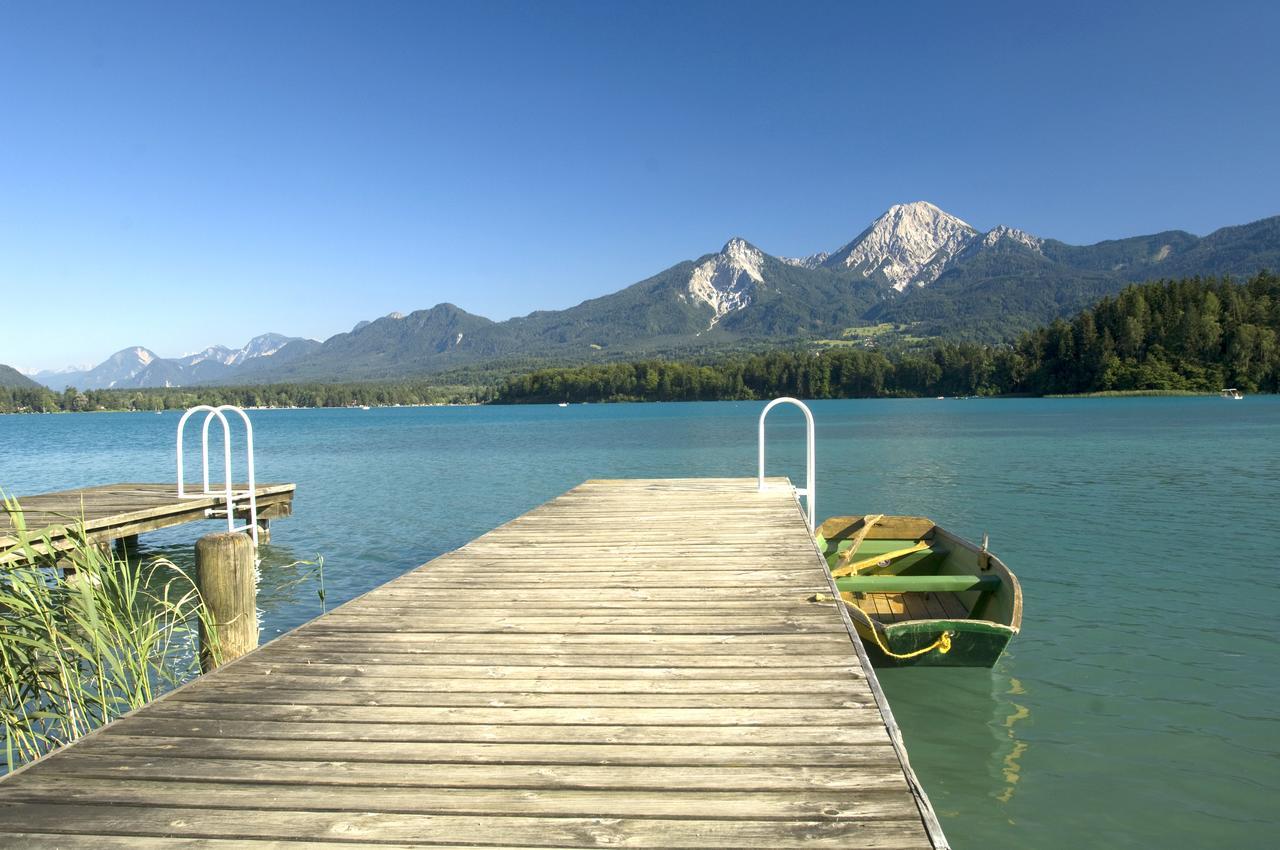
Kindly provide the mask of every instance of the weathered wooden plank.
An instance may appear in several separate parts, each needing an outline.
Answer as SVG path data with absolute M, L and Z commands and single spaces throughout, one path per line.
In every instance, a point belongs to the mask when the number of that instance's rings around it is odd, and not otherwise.
M 928 848 L 918 824 L 909 820 L 869 820 L 829 817 L 801 820 L 692 819 L 438 815 L 363 812 L 285 811 L 256 808 L 214 809 L 40 802 L 0 803 L 0 830 L 30 831 L 32 819 L 58 827 L 61 832 L 164 837 L 206 837 L 212 832 L 224 838 L 261 838 L 265 832 L 305 841 L 342 838 L 430 844 L 504 844 L 520 846 L 671 848 L 673 836 L 679 835 L 680 848 Z
M 587 573 L 552 569 L 533 571 L 525 570 L 521 571 L 511 570 L 495 573 L 494 578 L 501 577 L 504 585 L 516 589 L 529 585 L 558 584 L 572 586 L 649 585 L 657 587 L 685 586 L 694 587 L 772 588 L 789 584 L 804 588 L 821 587 L 811 569 L 787 566 L 777 568 L 704 570 L 692 568 L 686 569 L 677 576 L 663 576 L 660 571 L 649 571 L 638 566 L 630 568 L 621 567 Z M 459 582 L 464 586 L 471 586 L 478 580 L 475 571 L 459 570 L 433 576 L 430 583 L 434 586 L 451 586 Z
M 668 666 L 664 667 L 602 667 L 589 665 L 556 667 L 533 665 L 463 665 L 447 666 L 423 664 L 337 664 L 265 659 L 250 654 L 234 668 L 239 675 L 280 673 L 299 675 L 410 678 L 434 680 L 453 679 L 481 679 L 495 681 L 506 679 L 575 679 L 594 680 L 617 679 L 635 682 L 643 680 L 671 681 L 676 680 L 705 681 L 716 679 L 740 681 L 745 679 L 788 680 L 828 679 L 858 672 L 858 667 L 839 665 L 799 668 L 781 674 L 777 669 L 751 667 L 713 668 Z
M 484 601 L 485 613 L 504 614 L 535 611 L 542 614 L 561 612 L 572 615 L 592 611 L 622 614 L 651 612 L 656 614 L 721 612 L 746 614 L 787 610 L 809 610 L 813 604 L 809 596 L 799 593 L 789 596 L 780 593 L 777 599 L 737 598 L 729 594 L 704 592 L 681 599 L 641 599 L 605 593 L 588 604 L 566 600 L 563 593 L 544 593 L 534 598 L 522 590 L 517 593 L 508 592 L 505 597 L 495 596 Z M 363 600 L 358 610 L 376 610 L 457 611 L 459 607 L 457 596 L 441 590 L 433 593 L 423 592 L 417 594 L 402 592 L 392 593 L 372 592 Z M 472 608 L 478 607 L 475 600 L 468 600 Z
M 743 621 L 774 620 L 781 618 L 809 618 L 826 621 L 831 613 L 806 602 L 799 593 L 796 600 L 781 599 L 773 609 L 763 606 L 740 606 L 736 608 L 723 608 L 710 602 L 679 605 L 645 603 L 628 606 L 619 605 L 585 608 L 535 604 L 486 606 L 485 616 L 499 618 L 575 619 L 585 616 L 619 618 L 671 619 L 686 622 L 691 620 L 699 622 L 707 619 Z M 435 620 L 447 621 L 459 616 L 459 606 L 445 603 L 421 605 L 414 605 L 405 601 L 389 604 L 383 600 L 373 599 L 355 609 L 342 612 L 347 617 L 417 616 Z
M 687 694 L 638 692 L 628 693 L 567 693 L 523 692 L 489 690 L 480 692 L 400 691 L 377 688 L 292 688 L 276 687 L 266 689 L 223 682 L 220 687 L 182 693 L 174 696 L 171 702 L 229 702 L 259 705 L 296 704 L 315 706 L 359 705 L 406 706 L 502 706 L 591 708 L 597 707 L 680 708 L 808 708 L 835 711 L 840 709 L 861 707 L 871 701 L 870 692 L 864 685 L 854 693 L 799 692 L 789 689 L 784 693 Z
M 219 674 L 219 684 L 266 688 L 375 688 L 384 692 L 429 693 L 488 693 L 499 687 L 511 692 L 528 693 L 586 693 L 739 694 L 806 693 L 846 694 L 866 687 L 865 678 L 853 678 L 858 674 L 848 674 L 849 681 L 835 681 L 826 677 L 799 679 L 772 676 L 756 679 L 729 678 L 709 679 L 694 676 L 683 679 L 671 679 L 624 677 L 611 679 L 593 678 L 505 678 L 495 682 L 494 677 L 407 679 L 396 675 L 380 676 L 363 673 L 335 675 L 283 672 L 268 668 L 242 672 L 238 667 Z
M 11 846 L 25 850 L 299 850 L 299 843 L 291 839 L 277 840 L 271 839 L 155 836 L 137 835 L 71 834 L 51 832 L 24 832 L 0 833 L 4 846 Z M 417 843 L 402 843 L 309 839 L 304 847 L 322 850 L 420 850 L 424 845 Z M 431 844 L 432 850 L 476 850 L 476 845 L 461 845 Z M 485 850 L 523 850 L 512 846 L 485 845 Z
M 900 791 L 900 768 L 890 745 L 869 743 L 859 750 L 860 760 L 833 765 L 702 766 L 698 765 L 514 763 L 402 762 L 315 760 L 261 760 L 226 758 L 198 758 L 185 753 L 168 756 L 115 754 L 99 755 L 79 753 L 58 762 L 56 777 L 86 776 L 112 780 L 196 778 L 208 781 L 277 783 L 284 781 L 300 784 L 345 788 L 375 785 L 394 785 L 404 788 L 463 788 L 641 790 L 779 791 L 821 789 L 894 793 Z
M 376 665 L 405 664 L 488 666 L 522 664 L 530 666 L 619 667 L 658 667 L 671 664 L 673 658 L 669 655 L 554 653 L 537 654 L 504 652 L 452 654 L 407 652 L 387 653 L 370 648 L 362 649 L 354 647 L 347 652 L 281 648 L 272 656 L 282 661 L 309 663 Z M 783 676 L 786 670 L 807 667 L 827 667 L 847 664 L 847 658 L 832 654 L 825 655 L 783 654 L 743 656 L 683 653 L 678 660 L 683 667 L 756 667 L 783 668 Z
M 837 729 L 844 724 L 877 723 L 878 712 L 868 694 L 867 699 L 838 713 L 819 709 L 725 707 L 721 708 L 564 707 L 549 708 L 500 706 L 462 707 L 371 705 L 341 706 L 337 705 L 232 703 L 170 700 L 157 704 L 146 715 L 147 719 L 164 718 L 187 719 L 202 721 L 220 719 L 283 722 L 298 722 L 439 725 L 566 725 L 635 726 L 808 726 Z
M 596 789 L 496 789 L 472 787 L 465 795 L 453 788 L 399 787 L 392 783 L 362 786 L 358 795 L 348 787 L 303 784 L 185 781 L 175 778 L 155 781 L 132 777 L 128 783 L 113 779 L 36 775 L 2 799 L 8 802 L 60 799 L 65 802 L 181 807 L 314 811 L 404 813 L 489 816 L 498 812 L 508 815 L 579 816 L 586 811 L 597 817 L 684 817 L 770 820 L 830 817 L 862 819 L 905 819 L 915 816 L 915 803 L 906 790 L 857 794 L 816 788 L 767 791 Z
M 639 765 L 681 767 L 845 766 L 857 767 L 873 756 L 879 761 L 887 751 L 883 735 L 877 735 L 873 726 L 853 727 L 841 733 L 838 744 L 801 744 L 777 746 L 752 743 L 751 736 L 743 735 L 736 744 L 705 746 L 686 743 L 666 744 L 609 743 L 605 744 L 373 741 L 220 737 L 150 734 L 128 735 L 114 730 L 79 741 L 71 752 L 90 754 L 113 754 L 133 757 L 177 755 L 206 759 L 329 760 L 407 765 L 416 763 L 505 764 Z M 892 781 L 892 787 L 904 787 L 900 773 Z M 0 784 L 0 793 L 8 787 Z
M 583 627 L 632 628 L 638 629 L 672 627 L 690 628 L 721 627 L 729 623 L 734 629 L 785 626 L 817 628 L 828 633 L 839 633 L 830 627 L 830 618 L 821 611 L 809 609 L 790 613 L 739 615 L 710 613 L 656 616 L 641 612 L 613 613 L 583 612 L 576 616 L 560 614 L 544 615 L 534 610 L 507 615 L 493 615 L 482 620 L 465 615 L 410 611 L 405 613 L 349 611 L 336 611 L 325 620 L 327 624 L 346 623 L 357 624 L 371 620 L 409 624 L 414 623 L 455 630 L 480 627 L 490 631 L 501 631 L 506 629 L 539 627 L 543 630 L 559 633 L 571 624 L 576 630 Z
M 678 622 L 668 623 L 648 621 L 604 623 L 596 622 L 580 622 L 570 619 L 548 622 L 506 622 L 495 628 L 486 628 L 484 623 L 452 620 L 438 623 L 429 618 L 405 617 L 364 618 L 335 616 L 325 621 L 323 631 L 330 633 L 358 633 L 412 630 L 420 631 L 469 632 L 476 634 L 512 633 L 539 634 L 596 634 L 601 635 L 624 634 L 700 635 L 712 631 L 723 634 L 764 635 L 806 633 L 819 634 L 839 634 L 837 630 L 820 621 L 801 622 L 794 620 L 780 620 L 774 623 L 740 624 L 709 623 L 703 624 Z
M 535 636 L 514 634 L 502 636 L 502 650 L 508 654 L 623 654 L 650 653 L 703 655 L 733 653 L 739 656 L 834 654 L 847 657 L 848 637 L 840 634 L 722 635 L 640 635 L 620 633 L 608 635 L 569 635 Z M 322 652 L 350 647 L 354 652 L 368 649 L 389 653 L 450 653 L 493 650 L 494 642 L 471 633 L 393 631 L 373 638 L 329 634 L 314 629 L 304 628 L 279 638 L 273 645 L 273 651 L 298 650 Z
M 746 741 L 761 745 L 819 745 L 838 736 L 847 740 L 860 726 L 865 728 L 861 740 L 876 740 L 880 736 L 876 712 L 869 710 L 847 708 L 824 725 L 780 726 L 685 725 L 679 726 L 532 724 L 496 725 L 468 724 L 417 724 L 354 722 L 233 720 L 216 718 L 206 720 L 165 717 L 149 714 L 122 721 L 116 733 L 136 736 L 232 738 L 292 741 L 303 738 L 319 741 L 410 743 L 545 743 L 574 748 L 582 744 L 630 744 L 673 745 L 692 740 L 711 746 L 740 744 Z
M 586 634 L 533 635 L 513 633 L 502 635 L 501 644 L 508 655 L 574 653 L 613 654 L 660 653 L 664 656 L 737 653 L 744 656 L 760 654 L 808 654 L 807 650 L 820 655 L 847 650 L 848 636 L 836 633 L 764 634 L 638 634 L 621 632 L 606 635 Z M 348 631 L 330 632 L 320 628 L 323 620 L 312 626 L 303 628 L 272 643 L 273 649 L 313 648 L 322 652 L 349 646 L 356 651 L 368 646 L 384 652 L 449 653 L 493 649 L 494 641 L 474 633 L 404 630 L 352 635 Z
M 609 609 L 632 604 L 647 604 L 698 605 L 709 606 L 721 600 L 736 601 L 738 591 L 711 590 L 701 586 L 675 587 L 669 585 L 660 587 L 606 587 L 592 594 L 590 601 L 582 606 L 582 610 Z M 566 597 L 561 589 L 543 589 L 522 586 L 518 589 L 471 589 L 467 595 L 473 608 L 491 604 L 507 605 L 517 603 L 534 606 L 546 603 L 563 603 Z M 452 605 L 456 610 L 458 603 L 458 591 L 455 587 L 429 585 L 410 587 L 394 582 L 372 592 L 374 601 L 393 601 L 397 603 L 411 603 L 416 600 L 424 606 Z M 778 595 L 781 602 L 807 598 L 812 591 L 803 592 L 798 590 L 789 597 L 784 591 Z M 748 605 L 755 600 L 747 597 L 743 602 Z

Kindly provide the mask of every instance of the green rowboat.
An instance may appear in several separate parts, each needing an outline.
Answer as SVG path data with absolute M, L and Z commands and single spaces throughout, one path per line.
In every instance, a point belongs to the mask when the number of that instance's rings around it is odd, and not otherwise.
M 871 515 L 833 517 L 821 523 L 816 538 L 874 666 L 993 666 L 1021 625 L 1022 593 L 1016 577 L 993 553 L 956 536 L 923 517 Z

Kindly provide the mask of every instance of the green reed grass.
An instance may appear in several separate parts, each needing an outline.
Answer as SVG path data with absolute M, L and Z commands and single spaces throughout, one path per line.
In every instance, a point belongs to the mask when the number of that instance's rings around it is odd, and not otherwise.
M 15 501 L 2 499 L 14 522 L 19 564 L 0 566 L 0 724 L 9 771 L 148 703 L 152 698 L 198 675 L 197 634 L 202 619 L 213 638 L 210 650 L 217 654 L 216 629 L 206 613 L 192 579 L 169 560 L 159 559 L 147 564 L 113 556 L 108 548 L 89 543 L 82 522 L 72 531 L 72 548 L 57 554 L 58 567 L 52 566 L 53 545 L 48 536 L 29 531 Z

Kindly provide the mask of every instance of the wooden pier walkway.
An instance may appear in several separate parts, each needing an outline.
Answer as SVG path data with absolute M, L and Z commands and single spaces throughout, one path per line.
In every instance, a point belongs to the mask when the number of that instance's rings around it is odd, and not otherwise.
M 833 590 L 786 479 L 759 493 L 754 479 L 594 480 L 345 605 L 0 781 L 0 846 L 34 848 L 342 847 L 925 848 L 946 846 L 932 812 L 911 771 L 872 671 L 842 609 L 811 598 Z
M 208 511 L 219 511 L 225 519 L 225 495 L 212 495 L 195 498 L 179 498 L 175 483 L 117 483 L 22 497 L 17 498 L 27 529 L 35 536 L 48 535 L 55 550 L 73 546 L 72 533 L 82 519 L 88 542 L 104 544 L 146 532 L 208 518 Z M 268 520 L 291 515 L 295 484 L 261 484 L 256 487 L 259 520 Z M 22 559 L 16 549 L 15 526 L 12 514 L 0 505 L 0 565 Z M 245 493 L 247 485 L 234 485 L 234 494 Z

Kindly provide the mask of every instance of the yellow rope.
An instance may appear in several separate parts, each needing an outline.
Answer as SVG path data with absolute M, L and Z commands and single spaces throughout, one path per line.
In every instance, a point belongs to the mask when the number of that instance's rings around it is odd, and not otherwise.
M 884 643 L 870 616 L 854 602 L 840 597 L 839 601 L 861 613 L 869 622 L 868 626 L 877 645 L 884 654 L 894 659 L 905 660 L 925 654 L 936 649 L 942 654 L 946 654 L 950 651 L 952 642 L 950 631 L 944 631 L 935 642 L 928 646 L 905 654 L 892 651 Z M 814 602 L 833 602 L 837 599 L 828 594 L 818 594 L 814 596 Z

